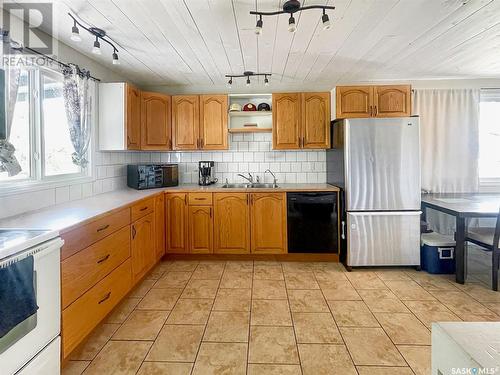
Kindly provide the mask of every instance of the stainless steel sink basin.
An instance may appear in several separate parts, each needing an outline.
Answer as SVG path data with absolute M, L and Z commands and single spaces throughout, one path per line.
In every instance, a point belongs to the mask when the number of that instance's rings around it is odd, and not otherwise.
M 264 188 L 268 189 L 275 188 L 279 188 L 278 186 L 271 183 L 255 183 L 251 184 L 239 183 L 226 183 L 222 185 L 222 188 Z
M 272 183 L 255 183 L 250 186 L 252 188 L 279 188 L 278 186 Z

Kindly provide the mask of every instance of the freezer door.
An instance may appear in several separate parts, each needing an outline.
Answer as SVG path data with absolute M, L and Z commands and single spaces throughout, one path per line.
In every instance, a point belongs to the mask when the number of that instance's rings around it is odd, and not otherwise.
M 345 127 L 345 155 L 347 206 L 347 211 L 361 211 L 382 210 L 391 211 L 414 210 L 420 209 L 420 169 L 419 122 L 417 116 L 407 118 L 377 119 L 362 119 L 346 120 Z
M 352 266 L 384 266 L 407 265 L 420 265 L 420 211 L 413 212 L 359 212 L 347 214 L 348 238 L 348 246 L 347 265 Z

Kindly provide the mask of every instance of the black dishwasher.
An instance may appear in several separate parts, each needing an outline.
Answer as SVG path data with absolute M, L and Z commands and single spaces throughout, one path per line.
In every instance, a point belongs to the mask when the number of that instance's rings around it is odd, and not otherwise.
M 287 215 L 288 237 L 288 253 L 338 253 L 338 223 L 337 192 L 312 192 L 310 193 L 287 193 Z

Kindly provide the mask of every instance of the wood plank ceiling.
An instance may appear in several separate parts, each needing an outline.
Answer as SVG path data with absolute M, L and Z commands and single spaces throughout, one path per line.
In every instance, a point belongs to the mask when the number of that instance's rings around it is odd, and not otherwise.
M 448 78 L 500 78 L 500 0 L 303 0 L 302 5 L 334 5 L 336 10 L 328 12 L 332 25 L 331 30 L 323 30 L 320 19 L 321 10 L 314 10 L 296 14 L 297 32 L 293 34 L 287 31 L 288 15 L 265 17 L 262 36 L 254 33 L 256 17 L 249 15 L 249 10 L 274 10 L 282 6 L 283 0 L 57 0 L 55 6 L 56 35 L 58 39 L 141 85 L 222 88 L 226 81 L 224 74 L 238 74 L 245 70 L 260 72 L 273 72 L 271 91 L 300 88 L 304 90 L 325 89 L 341 84 L 363 81 L 379 81 Z M 92 38 L 82 33 L 83 41 L 77 44 L 69 39 L 72 23 L 66 14 L 70 10 L 87 24 L 105 29 L 113 40 L 119 45 L 121 65 L 111 66 L 111 49 L 104 45 L 102 56 L 91 55 Z M 260 79 L 253 87 L 264 87 Z

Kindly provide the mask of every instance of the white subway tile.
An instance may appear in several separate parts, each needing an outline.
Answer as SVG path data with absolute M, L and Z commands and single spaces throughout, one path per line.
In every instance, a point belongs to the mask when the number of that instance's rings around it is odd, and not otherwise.
M 244 161 L 247 162 L 253 162 L 254 160 L 254 156 L 253 152 L 245 152 L 244 155 Z
M 297 161 L 307 161 L 307 152 L 301 151 L 303 152 L 297 152 Z
M 291 163 L 287 162 L 282 162 L 280 165 L 280 171 L 283 172 L 290 172 L 291 170 Z
M 232 162 L 233 160 L 233 153 L 229 152 L 224 152 L 223 155 L 223 161 L 226 162 Z
M 295 182 L 300 183 L 307 183 L 307 175 L 304 173 L 298 173 L 297 176 L 297 181 Z
M 326 161 L 326 151 L 322 150 L 324 151 L 318 151 L 318 161 Z
M 297 161 L 297 152 L 291 151 L 286 151 L 285 154 L 285 160 L 288 162 L 293 162 Z
M 248 146 L 249 151 L 259 151 L 259 142 L 252 141 L 250 142 L 249 143 L 249 148 Z
M 238 163 L 229 163 L 228 162 L 227 167 L 228 172 L 235 173 L 237 173 L 239 171 L 238 168 Z
M 238 151 L 248 151 L 249 148 L 248 143 L 249 142 L 242 141 L 244 142 L 239 142 L 237 147 Z
M 75 185 L 71 185 L 69 188 L 69 199 L 72 201 L 77 200 L 82 198 L 82 186 L 81 184 L 77 184 Z
M 312 172 L 312 163 L 308 162 L 302 162 L 301 165 L 301 171 L 304 172 Z
M 259 171 L 262 172 L 266 172 L 264 171 L 270 168 L 270 163 L 266 162 L 263 162 L 259 163 Z
M 296 183 L 297 181 L 297 174 L 292 172 L 290 173 L 286 173 L 285 176 L 285 182 L 288 183 Z
M 216 163 L 215 166 L 217 172 L 227 172 L 228 170 L 228 164 L 226 163 Z
M 90 182 L 82 185 L 82 198 L 86 198 L 92 196 L 93 192 L 92 190 L 93 184 Z
M 242 152 L 236 152 L 238 153 L 233 153 L 233 162 L 243 162 L 244 160 L 244 153 Z
M 257 162 L 263 162 L 265 159 L 265 153 L 263 152 L 255 152 L 254 155 L 254 161 Z
M 161 161 L 161 153 L 159 152 L 153 152 L 151 156 L 151 162 L 154 163 L 160 163 Z
M 259 163 L 250 162 L 249 164 L 248 162 L 248 172 L 255 173 L 255 172 L 259 172 Z
M 56 204 L 64 203 L 69 201 L 70 199 L 70 195 L 69 186 L 65 186 L 63 187 L 59 187 L 55 189 Z
M 248 172 L 248 163 L 238 163 L 238 172 L 240 173 L 244 173 Z
M 249 141 L 253 141 L 254 139 L 254 135 L 250 133 L 245 133 L 247 134 L 243 134 L 243 140 L 249 142 Z
M 231 140 L 232 138 L 233 142 L 239 142 L 244 140 L 244 138 L 243 134 L 233 134 Z
M 308 184 L 309 183 L 316 183 L 318 182 L 317 173 L 311 172 L 306 174 Z
M 259 142 L 259 151 L 269 151 L 271 148 L 270 143 L 266 142 Z
M 307 153 L 307 160 L 310 162 L 317 161 L 318 156 L 317 152 L 313 151 L 311 151 Z
M 213 155 L 213 160 L 216 162 L 221 162 L 223 159 L 223 153 L 221 152 L 214 152 Z
M 269 163 L 269 168 L 273 173 L 275 172 L 279 172 L 281 171 L 280 166 L 281 163 L 275 162 L 271 162 L 273 163 Z

